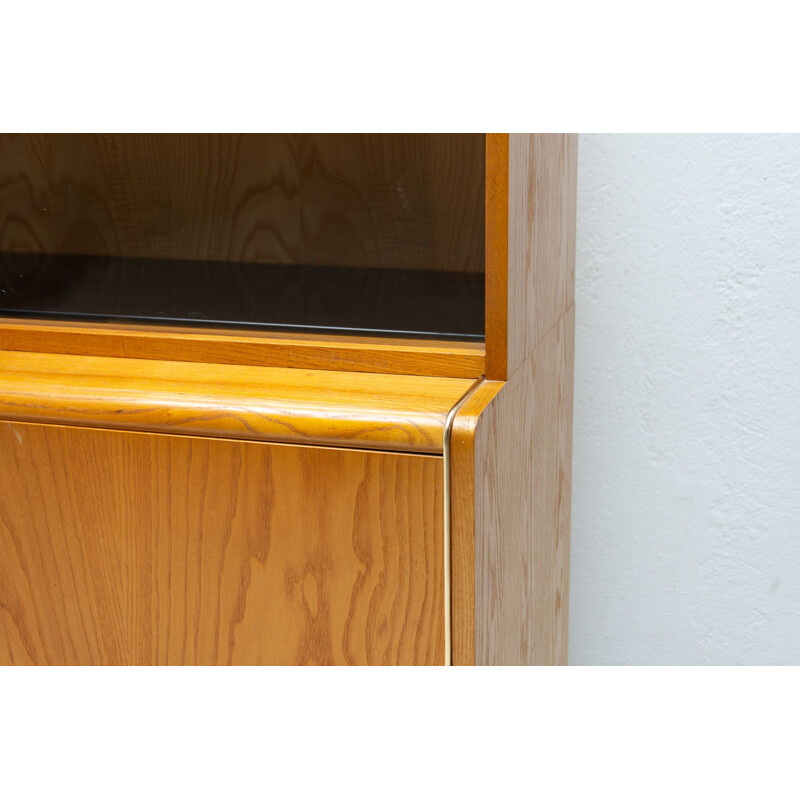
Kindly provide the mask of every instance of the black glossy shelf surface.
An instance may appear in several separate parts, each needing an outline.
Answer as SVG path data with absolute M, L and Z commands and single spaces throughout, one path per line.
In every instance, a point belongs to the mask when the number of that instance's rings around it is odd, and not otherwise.
M 118 321 L 374 335 L 431 337 L 449 339 L 483 340 L 484 334 L 484 278 L 482 274 L 423 270 L 377 269 L 103 257 L 94 256 L 0 253 L 0 314 L 35 318 Z

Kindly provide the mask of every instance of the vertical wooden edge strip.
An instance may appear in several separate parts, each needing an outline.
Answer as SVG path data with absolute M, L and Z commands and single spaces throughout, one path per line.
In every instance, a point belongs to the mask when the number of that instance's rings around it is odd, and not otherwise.
M 484 381 L 472 390 L 453 416 L 450 432 L 448 452 L 449 460 L 449 497 L 450 585 L 451 621 L 450 629 L 452 644 L 450 663 L 455 666 L 467 666 L 476 664 L 475 647 L 475 534 L 476 487 L 475 474 L 475 437 L 480 416 L 504 385 L 502 381 Z
M 486 133 L 486 180 L 485 237 L 486 379 L 491 380 L 505 380 L 507 376 L 508 345 L 508 251 L 509 185 L 509 133 Z
M 444 662 L 446 666 L 452 666 L 452 585 L 451 581 L 452 571 L 451 529 L 452 519 L 452 494 L 451 490 L 452 482 L 451 459 L 451 433 L 454 420 L 459 410 L 467 401 L 471 394 L 482 382 L 482 378 L 476 381 L 450 410 L 445 421 L 443 440 L 444 493 L 444 568 L 443 573 L 445 657 Z

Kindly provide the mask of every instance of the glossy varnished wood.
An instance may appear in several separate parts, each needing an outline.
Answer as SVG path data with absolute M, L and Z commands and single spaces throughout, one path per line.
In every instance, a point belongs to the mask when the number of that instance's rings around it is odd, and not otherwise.
M 484 134 L 301 134 L 8 134 L 0 137 L 0 252 L 66 253 L 103 256 L 483 272 L 484 252 L 483 205 L 484 190 Z
M 488 133 L 486 138 L 485 257 L 485 294 L 486 376 L 494 381 L 507 379 L 508 323 L 508 260 L 509 166 L 509 133 Z
M 137 663 L 377 663 L 442 663 L 444 581 L 426 559 L 443 556 L 443 447 L 446 417 L 485 369 L 486 379 L 470 392 L 453 419 L 449 456 L 452 656 L 455 664 L 561 664 L 567 659 L 572 394 L 576 138 L 557 134 L 489 134 L 485 140 L 486 238 L 480 241 L 486 264 L 486 349 L 443 343 L 166 330 L 75 325 L 0 322 L 0 418 L 19 421 L 0 425 L 0 457 L 17 459 L 0 474 L 0 531 L 32 529 L 32 552 L 18 535 L 2 540 L 14 559 L 0 559 L 0 588 L 14 586 L 15 595 L 0 595 L 6 653 L 24 662 L 28 652 L 46 652 L 29 631 L 44 630 L 57 653 L 79 653 Z M 299 245 L 288 216 L 285 252 L 290 259 L 331 233 L 310 218 Z M 328 156 L 314 147 L 307 177 L 318 190 Z M 46 582 L 63 563 L 79 576 L 65 597 L 58 594 L 69 581 Z M 293 530 L 277 551 L 258 531 Z M 99 633 L 79 645 L 77 617 Z M 36 621 L 21 616 L 19 600 L 27 590 Z M 119 530 L 120 550 L 114 550 L 99 529 Z M 372 266 L 390 267 L 399 250 L 390 248 Z M 227 530 L 234 549 L 210 550 Z M 103 431 L 43 425 L 54 422 L 114 429 Z M 126 651 L 121 642 L 147 641 L 146 618 L 155 638 Z M 351 231 L 368 237 L 357 213 Z M 89 578 L 76 552 L 99 573 Z M 109 576 L 128 589 L 115 595 Z M 38 502 L 47 523 L 32 519 Z M 291 498 L 285 510 L 276 508 L 277 497 Z M 123 428 L 163 434 L 124 433 Z M 175 554 L 164 545 L 175 537 Z M 132 495 L 119 488 L 132 481 Z
M 441 453 L 447 414 L 473 383 L 464 379 L 257 367 L 0 351 L 0 419 L 216 436 L 308 444 Z
M 196 329 L 91 323 L 19 320 L 0 318 L 0 350 L 11 350 L 101 356 L 325 370 L 466 378 L 476 378 L 484 373 L 484 347 L 482 343 L 364 337 L 328 336 L 297 333 L 224 332 Z
M 443 660 L 442 534 L 442 458 L 393 454 L 0 422 L 0 664 L 440 664 Z
M 475 431 L 481 416 L 505 385 L 503 381 L 482 381 L 466 398 L 452 420 L 449 454 L 451 598 L 451 662 L 455 665 L 471 665 L 475 663 L 475 576 L 476 502 L 475 493 L 480 484 L 476 479 Z

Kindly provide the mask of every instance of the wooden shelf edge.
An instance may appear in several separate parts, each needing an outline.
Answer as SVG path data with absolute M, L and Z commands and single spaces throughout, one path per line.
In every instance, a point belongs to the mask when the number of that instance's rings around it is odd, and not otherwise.
M 0 351 L 0 419 L 9 420 L 278 442 L 441 454 L 447 413 L 473 384 L 470 379 L 217 364 L 8 351 Z
M 0 350 L 76 355 L 272 367 L 456 378 L 477 378 L 484 373 L 485 349 L 483 343 L 453 341 L 282 333 L 212 331 L 208 329 L 70 322 L 21 320 L 0 316 Z

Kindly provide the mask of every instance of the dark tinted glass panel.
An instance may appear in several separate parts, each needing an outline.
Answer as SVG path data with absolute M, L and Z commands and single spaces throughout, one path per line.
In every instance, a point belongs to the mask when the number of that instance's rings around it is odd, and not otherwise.
M 482 134 L 389 134 L 6 135 L 0 136 L 0 314 L 140 321 L 478 338 L 483 337 L 484 205 L 484 138 Z

